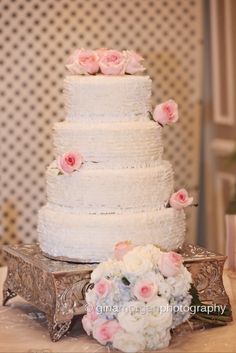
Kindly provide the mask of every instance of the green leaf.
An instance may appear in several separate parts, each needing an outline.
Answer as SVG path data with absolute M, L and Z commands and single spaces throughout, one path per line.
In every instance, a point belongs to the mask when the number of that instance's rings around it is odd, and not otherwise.
M 121 279 L 124 285 L 129 286 L 130 284 L 129 280 L 125 277 L 121 277 L 123 278 Z
M 148 111 L 149 119 L 154 121 L 153 115 L 152 112 Z

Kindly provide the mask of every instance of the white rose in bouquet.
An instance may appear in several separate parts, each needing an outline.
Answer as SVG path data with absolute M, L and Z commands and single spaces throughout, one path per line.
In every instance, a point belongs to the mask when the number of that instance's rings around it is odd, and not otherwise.
M 141 276 L 147 272 L 152 271 L 153 269 L 153 263 L 151 258 L 149 257 L 144 257 L 139 251 L 140 247 L 135 248 L 126 254 L 123 259 L 123 270 L 125 274 L 131 274 L 134 276 Z

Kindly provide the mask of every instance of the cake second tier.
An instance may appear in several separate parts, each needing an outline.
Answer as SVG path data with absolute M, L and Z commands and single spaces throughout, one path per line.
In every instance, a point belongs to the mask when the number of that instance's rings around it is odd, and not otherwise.
M 173 191 L 173 173 L 171 164 L 167 161 L 159 161 L 155 166 L 144 168 L 116 169 L 87 169 L 85 165 L 78 171 L 70 175 L 60 175 L 54 161 L 49 168 L 46 175 L 47 183 L 47 196 L 50 203 L 71 208 L 76 208 L 78 213 L 96 213 L 98 214 L 105 213 L 141 212 L 150 209 L 157 209 L 163 207 Z
M 163 148 L 161 135 L 162 129 L 159 125 L 151 121 L 146 122 L 118 123 L 89 123 L 67 122 L 60 122 L 55 124 L 53 133 L 55 150 L 55 156 L 60 155 L 69 151 L 76 151 L 81 154 L 86 162 L 86 168 L 108 168 L 112 169 L 117 168 L 127 168 L 151 166 L 162 157 Z

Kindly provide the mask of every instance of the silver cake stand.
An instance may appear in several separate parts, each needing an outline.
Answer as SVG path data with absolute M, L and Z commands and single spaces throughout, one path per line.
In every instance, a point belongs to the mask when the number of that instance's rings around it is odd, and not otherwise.
M 73 316 L 85 314 L 85 294 L 88 287 L 89 287 L 90 275 L 96 264 L 81 264 L 65 261 L 56 261 L 43 255 L 37 243 L 32 245 L 6 246 L 3 249 L 7 258 L 8 267 L 8 271 L 3 290 L 3 305 L 6 305 L 9 299 L 19 295 L 43 312 L 47 315 L 49 333 L 52 341 L 57 341 L 69 330 Z M 185 243 L 180 252 L 184 259 L 184 264 L 192 274 L 194 284 L 198 291 L 200 300 L 206 303 L 227 305 L 230 310 L 230 302 L 224 287 L 222 278 L 223 268 L 226 258 L 225 256 L 211 252 L 201 247 Z M 193 318 L 189 324 L 184 324 L 175 331 L 192 330 L 210 326 Z

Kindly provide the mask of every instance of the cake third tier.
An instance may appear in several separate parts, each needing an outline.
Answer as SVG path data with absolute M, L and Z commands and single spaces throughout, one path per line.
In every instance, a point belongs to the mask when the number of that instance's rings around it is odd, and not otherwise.
M 168 161 L 161 161 L 152 167 L 123 169 L 87 169 L 86 166 L 78 171 L 69 176 L 65 175 L 58 175 L 58 170 L 54 162 L 48 169 L 47 174 L 47 194 L 49 202 L 57 205 L 72 208 L 76 208 L 77 213 L 97 213 L 95 214 L 109 213 L 139 212 L 163 208 L 170 195 L 173 191 L 173 173 L 171 165 Z

